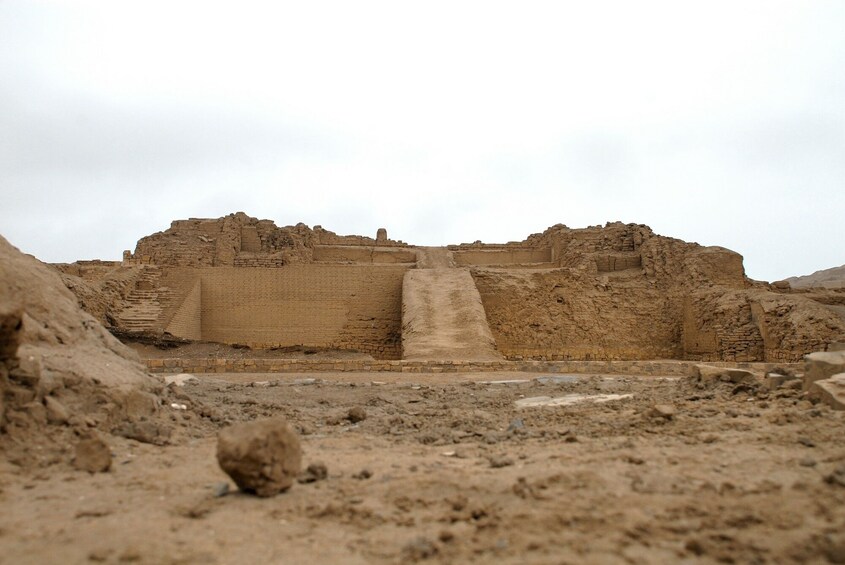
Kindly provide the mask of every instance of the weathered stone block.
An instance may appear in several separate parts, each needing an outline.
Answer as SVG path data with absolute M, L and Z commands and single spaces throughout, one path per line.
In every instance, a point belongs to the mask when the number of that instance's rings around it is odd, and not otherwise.
M 826 352 L 816 352 L 804 356 L 805 364 L 805 371 L 803 379 L 803 390 L 809 391 L 813 383 L 819 380 L 825 379 L 839 373 L 845 372 L 845 351 L 830 351 Z
M 830 377 L 830 378 L 818 380 L 812 383 L 809 391 L 810 397 L 818 400 L 830 406 L 835 410 L 845 410 L 845 373 L 840 373 Z

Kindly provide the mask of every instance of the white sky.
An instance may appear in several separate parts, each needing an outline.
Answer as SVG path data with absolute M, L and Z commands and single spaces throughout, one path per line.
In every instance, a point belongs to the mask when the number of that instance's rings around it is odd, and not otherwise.
M 116 259 L 142 236 L 168 228 L 171 219 L 221 216 L 238 210 L 286 226 L 300 221 L 336 231 L 374 236 L 378 227 L 387 227 L 389 236 L 417 244 L 517 241 L 559 222 L 576 228 L 613 221 L 644 223 L 663 235 L 730 248 L 744 255 L 748 276 L 771 281 L 845 263 L 845 7 L 844 1 L 563 2 L 361 1 L 236 2 L 0 1 L 0 233 L 24 251 L 53 262 L 90 258 Z

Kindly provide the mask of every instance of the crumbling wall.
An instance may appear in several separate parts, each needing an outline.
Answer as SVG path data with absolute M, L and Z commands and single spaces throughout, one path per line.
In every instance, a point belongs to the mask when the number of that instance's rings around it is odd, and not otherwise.
M 528 358 L 551 360 L 565 360 L 681 358 L 679 300 L 667 296 L 659 289 L 636 279 L 622 278 L 612 280 L 600 279 L 574 269 L 558 269 L 545 271 L 473 269 L 472 273 L 480 293 L 498 349 L 502 354 L 511 359 Z
M 311 258 L 311 250 L 316 241 L 313 230 L 302 224 L 279 228 L 271 221 L 254 218 L 239 212 L 222 218 L 212 219 L 194 219 L 173 221 L 169 229 L 143 238 L 138 242 L 135 252 L 126 261 L 130 263 L 150 263 L 161 266 L 187 266 L 198 267 L 235 265 L 244 254 L 246 263 L 256 254 L 272 256 L 263 266 L 279 266 L 292 263 L 309 262 Z

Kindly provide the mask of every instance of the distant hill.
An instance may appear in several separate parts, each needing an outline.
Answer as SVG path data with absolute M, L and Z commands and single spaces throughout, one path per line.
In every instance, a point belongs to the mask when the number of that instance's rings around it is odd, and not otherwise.
M 812 274 L 804 276 L 792 277 L 785 279 L 794 288 L 823 287 L 828 288 L 841 288 L 845 287 L 845 264 L 838 267 L 817 271 Z

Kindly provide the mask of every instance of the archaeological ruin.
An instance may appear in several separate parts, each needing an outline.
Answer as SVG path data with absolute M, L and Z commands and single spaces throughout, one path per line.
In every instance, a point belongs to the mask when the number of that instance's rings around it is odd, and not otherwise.
M 741 255 L 727 249 L 697 245 L 657 234 L 645 225 L 614 223 L 574 230 L 560 224 L 518 242 L 460 244 L 442 248 L 418 247 L 388 238 L 386 230 L 379 229 L 376 238 L 338 235 L 319 226 L 281 226 L 239 212 L 222 218 L 175 220 L 168 230 L 145 237 L 120 262 L 86 261 L 58 266 L 83 307 L 119 335 L 161 336 L 259 349 L 293 347 L 356 351 L 380 360 L 494 361 L 629 360 L 658 359 L 745 362 L 797 362 L 807 353 L 822 350 L 845 337 L 845 294 L 835 289 L 792 289 L 787 282 L 767 283 L 746 278 Z

